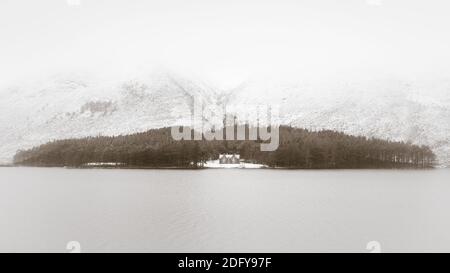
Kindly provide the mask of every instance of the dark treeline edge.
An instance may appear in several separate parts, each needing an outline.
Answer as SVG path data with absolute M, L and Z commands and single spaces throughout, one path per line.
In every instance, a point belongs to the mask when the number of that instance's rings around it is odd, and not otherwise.
M 153 129 L 145 132 L 128 135 L 87 137 L 79 139 L 69 139 L 53 141 L 31 149 L 17 152 L 14 158 L 14 165 L 33 166 L 53 166 L 82 167 L 90 163 L 102 162 L 117 163 L 119 167 L 134 168 L 202 168 L 205 161 L 217 159 L 221 153 L 239 153 L 243 159 L 248 162 L 262 164 L 275 168 L 312 169 L 344 169 L 407 168 L 429 168 L 433 167 L 436 157 L 429 147 L 359 136 L 353 136 L 331 130 L 313 131 L 287 126 L 280 126 L 280 147 L 272 152 L 266 152 L 260 151 L 261 141 L 235 141 L 216 140 L 212 141 L 200 140 L 187 140 L 177 141 L 172 138 L 170 128 Z M 246 125 L 247 134 L 249 129 Z

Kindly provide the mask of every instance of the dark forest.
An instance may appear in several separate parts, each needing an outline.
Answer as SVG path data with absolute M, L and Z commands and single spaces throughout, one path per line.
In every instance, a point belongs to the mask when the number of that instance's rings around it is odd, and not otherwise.
M 222 141 L 190 140 L 176 141 L 172 139 L 170 128 L 153 129 L 142 133 L 109 137 L 103 136 L 53 141 L 26 151 L 18 151 L 14 159 L 15 165 L 32 166 L 52 166 L 83 167 L 90 163 L 117 163 L 126 168 L 202 168 L 205 161 L 217 159 L 221 153 L 237 153 L 247 162 L 262 164 L 272 168 L 312 169 L 365 169 L 388 168 L 432 168 L 435 161 L 435 156 L 429 147 L 413 145 L 409 143 L 397 142 L 371 138 L 352 136 L 331 130 L 313 131 L 285 126 L 280 126 L 280 144 L 278 150 L 271 152 L 260 152 L 260 141 Z

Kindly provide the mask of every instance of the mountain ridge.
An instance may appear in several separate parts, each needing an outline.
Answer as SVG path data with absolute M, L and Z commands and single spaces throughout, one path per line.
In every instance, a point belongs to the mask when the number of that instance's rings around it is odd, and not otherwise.
M 93 77 L 67 76 L 53 78 L 35 83 L 17 85 L 0 90 L 0 129 L 1 133 L 0 163 L 9 163 L 17 150 L 30 148 L 53 140 L 102 135 L 106 136 L 127 134 L 176 125 L 190 125 L 193 108 L 193 99 L 199 100 L 213 109 L 231 106 L 234 116 L 244 116 L 250 105 L 269 105 L 279 108 L 280 112 L 276 122 L 297 127 L 316 130 L 326 129 L 341 131 L 347 134 L 409 142 L 419 145 L 429 145 L 437 155 L 440 164 L 450 166 L 450 99 L 446 95 L 447 85 L 437 85 L 440 92 L 430 93 L 426 89 L 431 85 L 394 79 L 355 82 L 328 83 L 301 81 L 283 84 L 252 81 L 248 81 L 232 89 L 222 90 L 198 80 L 166 72 L 160 72 L 132 78 L 104 81 Z

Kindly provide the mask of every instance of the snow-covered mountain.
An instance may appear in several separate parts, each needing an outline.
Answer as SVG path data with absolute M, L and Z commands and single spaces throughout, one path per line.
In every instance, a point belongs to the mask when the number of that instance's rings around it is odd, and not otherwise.
M 272 105 L 280 110 L 278 122 L 317 130 L 322 128 L 338 130 L 349 134 L 370 136 L 430 145 L 438 156 L 441 164 L 450 165 L 450 83 L 433 84 L 401 81 L 392 79 L 345 82 L 324 82 L 302 81 L 289 84 L 276 84 L 265 81 L 249 81 L 229 90 L 220 90 L 197 80 L 188 79 L 169 73 L 151 73 L 153 74 L 123 80 L 119 79 L 107 81 L 85 76 L 74 76 L 54 77 L 38 83 L 21 84 L 0 89 L 0 162 L 10 162 L 17 149 L 26 149 L 56 139 L 90 136 L 127 134 L 159 127 L 190 123 L 193 98 L 200 100 L 212 107 L 223 108 L 223 105 L 231 106 L 236 115 L 244 115 L 250 105 Z
M 190 111 L 193 97 L 204 99 L 206 104 L 214 104 L 215 91 L 202 83 L 197 83 L 165 73 L 154 73 L 147 77 L 121 81 L 101 81 L 77 77 L 55 77 L 49 80 L 29 85 L 20 85 L 0 91 L 0 162 L 10 162 L 17 149 L 27 149 L 52 140 L 90 136 L 127 134 L 186 122 L 183 120 L 190 116 Z
M 370 80 L 358 82 L 306 82 L 299 84 L 273 85 L 261 83 L 253 83 L 245 84 L 229 94 L 235 99 L 229 103 L 268 103 L 279 106 L 282 123 L 314 130 L 329 129 L 340 131 L 350 134 L 409 142 L 421 145 L 429 145 L 437 155 L 439 162 L 443 165 L 450 166 L 450 82 L 444 82 L 438 85 L 416 82 L 407 82 L 394 79 L 385 79 L 381 80 Z

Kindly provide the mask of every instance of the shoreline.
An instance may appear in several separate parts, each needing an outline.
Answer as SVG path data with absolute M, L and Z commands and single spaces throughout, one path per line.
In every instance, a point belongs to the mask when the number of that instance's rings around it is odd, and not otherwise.
M 134 166 L 82 166 L 78 167 L 74 166 L 44 166 L 22 165 L 17 165 L 11 164 L 9 165 L 0 165 L 0 167 L 17 167 L 40 168 L 51 168 L 74 169 L 97 169 L 138 170 L 215 170 L 219 169 L 230 170 L 306 170 L 319 170 L 323 171 L 328 170 L 431 170 L 450 169 L 450 167 L 438 167 L 414 168 L 410 167 L 400 168 L 376 168 L 378 167 L 370 168 L 300 168 L 278 167 L 274 167 L 264 166 L 257 168 L 233 167 L 200 167 L 196 168 L 178 167 L 156 167 Z

